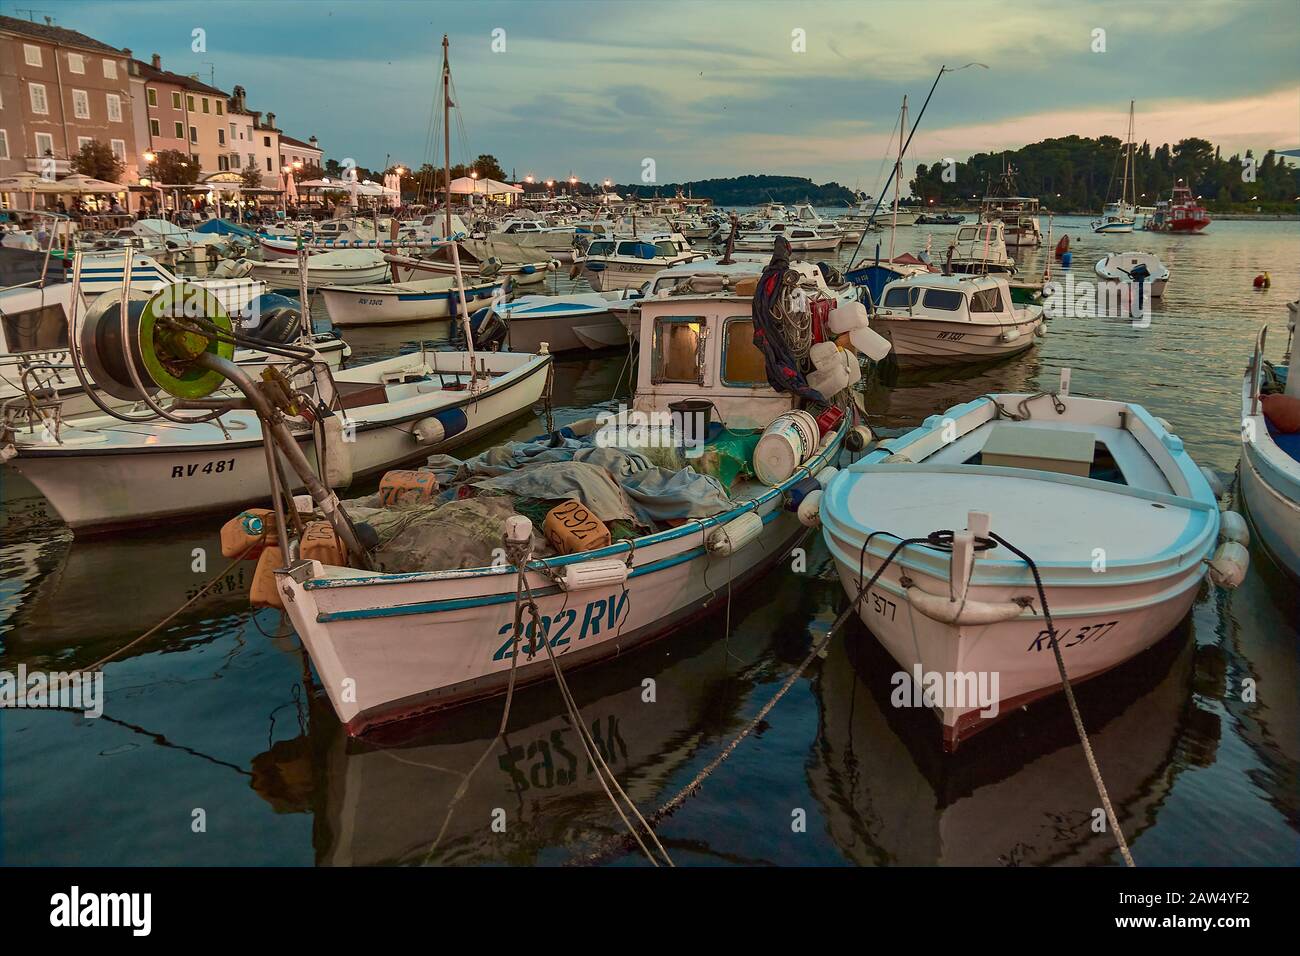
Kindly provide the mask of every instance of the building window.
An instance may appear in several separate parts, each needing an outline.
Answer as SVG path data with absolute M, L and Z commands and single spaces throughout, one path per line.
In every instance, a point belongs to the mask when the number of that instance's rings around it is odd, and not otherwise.
M 210 112 L 209 105 L 209 100 L 207 97 L 203 97 L 201 103 L 202 101 L 202 112 L 206 114 Z
M 113 139 L 110 144 L 112 152 L 115 158 L 121 162 L 125 163 L 127 158 L 126 153 L 126 146 L 124 140 L 118 139 Z
M 151 137 L 152 136 L 156 137 L 161 135 L 160 130 L 160 122 L 156 119 L 149 119 Z
M 122 122 L 121 100 L 119 95 L 115 94 L 107 94 L 106 98 L 107 106 L 108 118 L 110 122 Z
M 223 155 L 218 157 L 218 169 L 221 171 L 226 171 L 228 168 L 228 162 L 226 157 Z
M 78 149 L 79 153 L 87 144 L 94 142 L 92 137 L 81 136 L 77 138 Z
M 223 129 L 217 129 L 218 137 L 218 143 L 220 147 L 226 145 L 225 130 Z
M 240 168 L 241 164 L 241 156 L 236 152 L 231 152 L 230 161 L 232 168 Z
M 72 96 L 74 115 L 76 119 L 90 119 L 90 114 L 89 99 L 86 91 L 74 89 L 72 92 Z
M 271 147 L 271 138 L 268 136 L 264 136 L 264 145 L 267 149 Z
M 194 126 L 189 126 L 190 140 L 191 143 L 197 144 L 198 142 L 197 128 Z
M 43 65 L 41 48 L 33 45 L 24 44 L 24 56 L 26 65 L 31 66 L 40 67 Z
M 185 134 L 184 130 L 184 126 L 182 122 L 176 121 L 174 125 L 175 138 L 180 139 L 184 139 Z
M 115 60 L 103 59 L 103 78 L 116 80 L 117 76 L 117 65 Z
M 46 133 L 35 133 L 35 140 L 37 155 L 43 157 L 48 155 L 53 156 L 53 138 L 52 134 Z
M 187 108 L 189 112 L 195 112 L 195 98 L 191 95 L 187 95 L 186 98 Z
M 229 124 L 230 138 L 231 142 L 233 143 L 237 137 L 236 136 L 236 125 L 232 123 L 233 124 Z
M 224 111 L 223 104 L 221 100 L 215 100 L 215 107 L 216 115 L 220 116 L 224 115 Z
M 81 75 L 85 73 L 84 64 L 84 58 L 79 54 L 69 52 L 67 55 L 69 69 L 70 73 Z
M 147 88 L 147 102 L 150 107 L 154 107 L 158 106 L 156 89 L 152 88 Z
M 284 154 L 281 154 L 280 159 L 281 164 L 282 166 L 287 164 L 286 158 Z
M 176 91 L 171 92 L 172 107 L 177 110 L 182 109 L 182 103 L 181 94 Z
M 40 115 L 48 115 L 48 104 L 44 85 L 40 84 L 29 84 L 29 90 L 32 113 Z
M 4 129 L 0 129 L 0 159 L 10 159 L 7 139 L 7 133 Z
M 272 170 L 272 161 L 270 157 L 266 157 L 266 167 L 268 172 Z
M 250 152 L 247 156 L 247 165 L 250 167 L 255 167 L 256 165 L 255 155 Z

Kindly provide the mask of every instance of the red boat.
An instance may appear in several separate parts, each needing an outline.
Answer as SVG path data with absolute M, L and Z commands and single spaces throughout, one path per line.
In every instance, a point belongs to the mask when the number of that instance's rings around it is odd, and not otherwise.
M 1209 225 L 1211 220 L 1207 211 L 1194 200 L 1190 188 L 1180 179 L 1173 189 L 1171 199 L 1157 202 L 1154 215 L 1146 221 L 1145 228 L 1154 231 L 1179 232 L 1199 232 Z

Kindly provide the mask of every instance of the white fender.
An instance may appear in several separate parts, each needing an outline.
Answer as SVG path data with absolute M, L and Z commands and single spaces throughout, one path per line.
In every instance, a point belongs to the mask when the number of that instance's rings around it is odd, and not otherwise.
M 1227 541 L 1220 545 L 1209 562 L 1211 580 L 1220 587 L 1234 588 L 1241 584 L 1245 577 L 1249 567 L 1250 558 L 1248 550 L 1240 543 L 1233 541 Z
M 1216 499 L 1221 498 L 1226 490 L 1222 481 L 1216 473 L 1206 466 L 1200 466 L 1199 470 L 1209 485 L 1212 492 Z
M 345 424 L 341 415 L 330 415 L 324 419 L 325 451 L 325 482 L 332 488 L 343 488 L 350 485 L 353 475 L 353 465 L 352 452 L 354 443 L 344 439 Z
M 1005 329 L 1000 335 L 1000 340 L 1004 343 L 1012 343 L 1018 340 L 1020 336 L 1019 330 L 1013 327 Z
M 714 529 L 706 538 L 706 547 L 711 553 L 725 555 L 734 554 L 759 537 L 763 529 L 763 519 L 754 512 L 748 512 Z
M 1232 541 L 1240 544 L 1245 547 L 1249 547 L 1250 535 L 1248 525 L 1243 516 L 1237 512 L 1229 510 L 1221 513 L 1221 523 L 1219 535 L 1220 541 Z
M 967 599 L 964 603 L 952 601 L 945 595 L 935 595 L 913 586 L 904 590 L 909 604 L 918 611 L 939 623 L 957 626 L 994 624 L 1013 620 L 1021 616 L 1027 609 L 1014 602 L 984 602 Z
M 620 587 L 627 581 L 630 571 L 625 559 L 611 558 L 577 563 L 567 566 L 559 582 L 566 592 L 595 588 Z
M 798 519 L 803 526 L 810 528 L 816 527 L 820 522 L 820 500 L 823 493 L 819 488 L 807 494 L 800 503 L 797 512 Z

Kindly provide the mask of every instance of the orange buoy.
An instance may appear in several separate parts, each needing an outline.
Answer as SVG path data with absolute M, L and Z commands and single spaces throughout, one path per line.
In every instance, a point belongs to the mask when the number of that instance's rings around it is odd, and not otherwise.
M 1253 286 L 1256 290 L 1260 290 L 1269 288 L 1271 284 L 1271 277 L 1267 271 L 1256 276 L 1253 281 Z
M 439 490 L 439 484 L 433 472 L 416 470 L 390 470 L 382 477 L 379 488 L 380 503 L 382 507 L 394 507 L 400 505 L 423 503 L 431 499 Z
M 264 508 L 253 508 L 244 511 L 224 524 L 220 533 L 222 555 L 230 560 L 242 556 L 249 560 L 258 559 L 265 546 L 265 541 L 273 535 L 275 524 L 274 512 Z
M 283 602 L 277 586 L 274 571 L 284 565 L 282 553 L 278 545 L 269 545 L 261 552 L 254 573 L 250 594 L 250 603 L 255 607 L 275 607 L 283 610 Z
M 318 561 L 325 565 L 335 567 L 344 567 L 348 566 L 346 549 L 340 540 L 331 524 L 327 521 L 313 521 L 305 526 L 299 545 L 299 554 L 302 559 Z

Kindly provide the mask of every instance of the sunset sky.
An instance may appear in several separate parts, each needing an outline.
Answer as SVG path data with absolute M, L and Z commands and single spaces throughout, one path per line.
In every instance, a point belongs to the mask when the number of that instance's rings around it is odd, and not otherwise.
M 606 2 L 371 0 L 367 2 L 124 0 L 110 3 L 79 0 L 4 1 L 0 12 L 23 17 L 14 7 L 38 6 L 62 25 L 132 51 L 141 60 L 160 52 L 165 69 L 196 74 L 227 91 L 237 83 L 246 87 L 251 108 L 275 111 L 278 125 L 298 139 L 317 134 L 328 157 L 363 164 L 441 162 L 441 150 L 428 144 L 441 37 L 448 32 L 465 139 L 453 129 L 453 162 L 490 152 L 519 175 L 638 181 L 644 157 L 654 158 L 660 183 L 758 172 L 804 176 L 874 190 L 903 93 L 915 116 L 940 65 L 985 64 L 944 75 L 909 152 L 908 166 L 1069 134 L 1124 136 L 1129 99 L 1137 100 L 1136 139 L 1157 144 L 1198 135 L 1232 151 L 1300 148 L 1300 2 L 1291 0 L 1125 0 L 1121 2 L 939 0 L 824 2 Z M 190 51 L 195 28 L 206 31 L 207 52 Z M 495 29 L 504 30 L 505 51 L 492 50 Z M 1095 30 L 1104 30 L 1105 52 L 1093 52 Z

